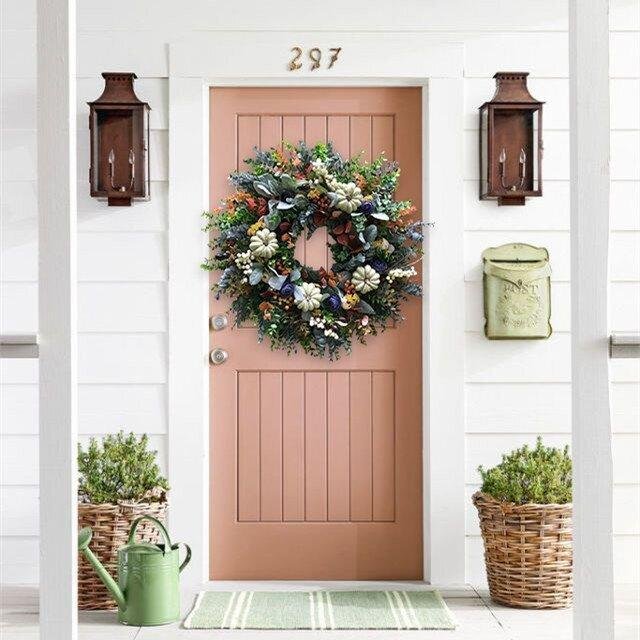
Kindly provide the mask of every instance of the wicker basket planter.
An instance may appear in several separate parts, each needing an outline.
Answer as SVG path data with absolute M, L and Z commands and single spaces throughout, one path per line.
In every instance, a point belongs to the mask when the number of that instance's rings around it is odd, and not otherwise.
M 513 607 L 543 609 L 566 608 L 572 603 L 572 504 L 518 504 L 501 502 L 486 494 L 479 492 L 473 495 L 473 501 L 478 511 L 484 544 L 486 569 L 491 597 L 497 603 Z
M 151 515 L 164 522 L 167 508 L 166 499 L 160 502 L 140 503 L 100 504 L 80 503 L 78 509 L 79 529 L 88 525 L 94 530 L 90 548 L 115 579 L 117 572 L 117 549 L 126 544 L 131 523 L 137 517 L 143 515 Z M 78 605 L 80 610 L 101 610 L 118 608 L 116 604 L 94 570 L 82 554 L 79 554 L 78 577 Z M 137 529 L 138 539 L 142 541 L 153 542 L 159 541 L 159 534 L 150 522 L 144 521 Z

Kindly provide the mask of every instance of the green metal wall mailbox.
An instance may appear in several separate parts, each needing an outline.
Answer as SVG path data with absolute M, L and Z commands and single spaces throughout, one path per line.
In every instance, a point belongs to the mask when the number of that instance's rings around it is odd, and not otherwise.
M 548 251 L 544 248 L 535 247 L 527 244 L 514 243 L 487 249 L 482 253 L 483 267 L 485 334 L 488 339 L 533 339 L 548 338 L 552 332 L 550 321 L 550 268 Z

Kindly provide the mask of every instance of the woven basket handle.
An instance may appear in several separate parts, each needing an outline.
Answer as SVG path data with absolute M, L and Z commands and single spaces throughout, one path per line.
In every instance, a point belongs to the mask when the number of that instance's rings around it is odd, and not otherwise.
M 171 550 L 172 546 L 168 532 L 162 523 L 154 517 L 149 515 L 144 515 L 135 519 L 132 524 L 129 533 L 128 544 L 133 544 L 135 537 L 135 533 L 139 523 L 144 520 L 150 520 L 161 533 L 165 541 L 166 546 L 166 550 Z

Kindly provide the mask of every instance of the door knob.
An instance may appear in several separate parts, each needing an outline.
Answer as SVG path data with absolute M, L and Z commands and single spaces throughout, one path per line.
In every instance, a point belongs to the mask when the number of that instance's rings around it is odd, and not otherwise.
M 224 314 L 217 314 L 210 317 L 210 326 L 212 330 L 218 331 L 222 330 L 228 326 L 228 317 Z
M 217 365 L 223 364 L 227 360 L 229 356 L 228 352 L 221 348 L 216 348 L 210 352 L 210 360 L 212 364 Z

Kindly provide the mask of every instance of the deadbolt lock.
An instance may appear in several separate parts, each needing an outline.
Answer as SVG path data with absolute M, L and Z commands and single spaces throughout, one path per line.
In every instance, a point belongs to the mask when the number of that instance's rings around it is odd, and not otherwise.
M 212 330 L 219 331 L 225 329 L 228 325 L 228 317 L 224 314 L 217 314 L 210 317 L 210 326 Z
M 216 348 L 210 352 L 210 360 L 212 364 L 217 365 L 222 364 L 228 360 L 229 355 L 227 351 L 221 348 Z

